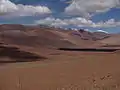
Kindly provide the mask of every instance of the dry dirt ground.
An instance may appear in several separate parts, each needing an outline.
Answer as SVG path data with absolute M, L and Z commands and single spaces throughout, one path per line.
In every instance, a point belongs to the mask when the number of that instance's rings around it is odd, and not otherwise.
M 89 48 L 93 47 L 94 48 L 98 47 L 101 48 L 120 48 L 120 35 L 106 35 L 108 34 L 98 32 L 94 33 L 88 32 L 83 30 L 75 31 L 63 30 L 59 30 L 55 28 L 35 27 L 31 27 L 20 25 L 0 25 L 0 90 L 120 90 L 120 51 L 112 52 L 113 53 L 83 52 L 68 52 L 55 50 L 56 48 L 63 47 L 78 47 L 78 45 L 81 49 L 82 47 Z
M 71 52 L 57 51 L 55 52 L 50 52 L 46 54 L 48 58 L 44 60 L 35 62 L 30 62 L 5 64 L 1 64 L 0 67 L 0 90 L 120 90 L 120 54 L 118 50 L 118 52 L 108 53 L 98 53 L 86 52 L 88 53 L 82 52 Z

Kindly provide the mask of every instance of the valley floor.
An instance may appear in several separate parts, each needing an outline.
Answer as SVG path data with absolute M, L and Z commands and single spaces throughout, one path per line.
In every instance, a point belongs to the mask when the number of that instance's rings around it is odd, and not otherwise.
M 61 51 L 59 52 L 50 52 L 48 56 L 49 58 L 45 60 L 41 61 L 33 62 L 15 63 L 7 64 L 1 64 L 0 67 L 0 90 L 120 90 L 120 54 L 119 52 L 107 53 L 102 53 L 82 52 L 67 52 Z

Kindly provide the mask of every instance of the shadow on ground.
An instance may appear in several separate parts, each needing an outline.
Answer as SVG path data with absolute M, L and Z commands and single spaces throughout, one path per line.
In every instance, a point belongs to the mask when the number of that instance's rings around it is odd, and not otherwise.
M 0 58 L 9 58 L 9 60 L 3 60 L 5 59 L 1 60 L 0 59 L 0 63 L 11 63 L 24 62 L 28 62 L 39 61 L 47 58 L 44 57 L 30 52 L 23 51 L 18 48 L 12 47 L 0 46 Z
M 102 49 L 99 48 L 58 48 L 58 50 L 69 51 L 76 51 L 89 52 L 114 52 L 118 50 L 120 49 L 108 49 L 107 48 L 105 49 L 100 48 Z

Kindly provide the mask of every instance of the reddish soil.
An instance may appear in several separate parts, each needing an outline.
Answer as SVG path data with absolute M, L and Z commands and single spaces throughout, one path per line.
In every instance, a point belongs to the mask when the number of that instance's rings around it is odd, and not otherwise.
M 82 47 L 86 48 L 91 47 L 98 48 L 111 48 L 110 45 L 113 48 L 120 48 L 119 45 L 119 41 L 118 39 L 115 43 L 114 41 L 120 35 L 110 35 L 109 37 L 105 37 L 109 35 L 107 35 L 102 33 L 100 33 L 98 37 L 98 33 L 94 33 L 95 37 L 95 41 L 93 38 L 93 33 L 88 32 L 86 31 L 67 31 L 53 28 L 43 27 L 31 27 L 20 25 L 1 25 L 0 28 L 0 83 L 0 90 L 120 90 L 120 69 L 119 71 L 120 65 L 120 51 L 112 52 L 80 52 L 72 51 L 74 52 L 66 51 L 61 51 L 57 50 L 57 48 L 62 47 Z M 77 35 L 75 34 L 72 33 L 76 33 L 77 32 Z M 103 46 L 107 45 L 107 47 Z M 82 35 L 83 37 L 79 36 Z M 97 36 L 97 41 L 96 39 Z
M 0 66 L 0 89 L 3 90 L 34 90 L 62 90 L 63 88 L 66 90 L 81 90 L 83 89 L 81 88 L 86 88 L 82 90 L 118 90 L 120 89 L 120 76 L 119 78 L 120 72 L 119 68 L 120 60 L 120 55 L 116 53 L 98 53 L 70 52 L 52 52 L 54 53 L 50 53 L 49 58 L 50 59 L 42 61 L 27 63 L 15 63 L 11 64 L 3 65 Z

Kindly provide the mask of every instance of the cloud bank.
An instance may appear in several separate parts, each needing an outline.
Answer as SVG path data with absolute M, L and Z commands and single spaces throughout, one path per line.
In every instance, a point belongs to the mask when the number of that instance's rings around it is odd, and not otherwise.
M 103 21 L 99 22 L 96 23 L 91 20 L 79 17 L 72 18 L 68 19 L 62 19 L 56 18 L 56 19 L 52 17 L 47 17 L 47 18 L 39 20 L 37 20 L 33 23 L 37 24 L 41 24 L 53 26 L 59 27 L 62 26 L 68 26 L 72 25 L 78 27 L 86 27 L 101 28 L 106 28 L 120 26 L 120 21 L 116 21 L 113 19 L 109 19 L 108 21 L 102 22 Z
M 48 7 L 44 6 L 37 6 L 27 5 L 17 4 L 17 5 L 14 3 L 8 0 L 0 0 L 0 15 L 6 15 L 21 16 L 31 16 L 38 15 L 47 14 L 51 13 L 51 11 Z
M 111 8 L 115 8 L 120 7 L 120 0 L 73 0 L 73 1 L 69 6 L 65 8 L 65 13 L 71 15 L 79 15 L 87 18 L 92 16 L 93 14 L 98 13 L 109 11 Z

